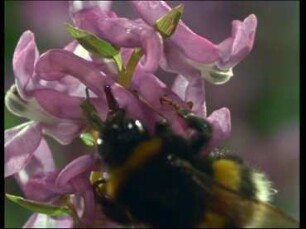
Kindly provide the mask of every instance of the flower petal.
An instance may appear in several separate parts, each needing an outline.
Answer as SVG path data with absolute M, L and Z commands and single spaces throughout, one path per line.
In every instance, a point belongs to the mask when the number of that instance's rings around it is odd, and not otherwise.
M 98 26 L 99 28 L 98 35 L 103 38 L 118 46 L 123 47 L 129 48 L 142 47 L 145 53 L 146 60 L 143 64 L 142 61 L 143 69 L 147 72 L 154 72 L 158 67 L 162 52 L 162 40 L 160 36 L 156 31 L 141 20 L 134 20 L 134 21 L 124 18 L 109 18 L 100 22 Z
M 252 49 L 254 42 L 257 24 L 257 19 L 255 15 L 251 14 L 242 22 L 238 20 L 234 20 L 232 23 L 232 36 L 219 44 L 218 47 L 221 53 L 221 60 L 218 61 L 217 66 L 222 69 L 228 69 L 233 67 L 239 63 L 243 59 L 247 56 Z
M 79 80 L 85 85 L 93 92 L 97 95 L 103 97 L 104 91 L 104 86 L 107 84 L 111 85 L 115 82 L 104 75 L 99 70 L 94 64 L 83 59 L 77 56 L 70 52 L 63 50 L 53 49 L 55 50 L 50 50 L 43 54 L 37 63 L 36 68 L 36 72 L 44 79 L 48 81 L 57 80 L 61 79 L 67 74 L 71 75 Z
M 200 73 L 202 77 L 214 84 L 221 84 L 227 82 L 233 75 L 232 68 L 248 55 L 253 46 L 257 24 L 256 15 L 252 14 L 243 21 L 243 22 L 236 20 L 232 22 L 232 36 L 226 39 L 218 45 L 217 45 L 191 31 L 181 20 L 179 23 L 174 34 L 168 39 L 164 41 L 164 54 L 160 64 L 164 70 L 181 74 L 187 77 Z M 163 1 L 132 1 L 133 6 L 137 12 L 146 22 L 153 27 L 157 19 L 167 13 L 171 8 Z
M 178 95 L 181 99 L 185 101 L 186 94 L 186 90 L 189 82 L 188 81 L 186 78 L 179 74 L 180 75 L 177 75 L 172 85 L 172 91 Z
M 208 120 L 212 125 L 213 131 L 212 138 L 209 144 L 208 150 L 214 148 L 224 140 L 230 135 L 231 128 L 231 124 L 230 111 L 226 108 L 222 108 L 218 110 L 216 110 L 207 118 Z
M 52 154 L 48 146 L 46 140 L 42 139 L 41 143 L 34 153 L 30 161 L 24 169 L 15 174 L 15 178 L 21 188 L 24 192 L 26 197 L 30 199 L 35 200 L 42 201 L 49 200 L 54 197 L 59 193 L 64 193 L 71 192 L 71 187 L 61 187 L 60 189 L 54 185 L 55 178 L 57 177 L 58 173 L 55 169 L 55 165 Z
M 84 174 L 78 177 L 71 180 L 71 182 L 77 192 L 81 194 L 84 200 L 84 209 L 82 219 L 82 223 L 89 227 L 94 223 L 95 215 L 95 199 L 94 194 L 92 190 L 92 187 L 89 180 L 89 174 L 86 175 Z
M 34 213 L 36 214 L 32 214 L 30 218 L 28 220 L 24 225 L 23 228 L 72 228 L 73 226 L 73 221 L 71 217 L 70 216 L 52 217 L 45 214 L 40 214 Z
M 164 70 L 168 72 L 172 72 L 180 74 L 186 77 L 189 79 L 191 75 L 195 75 L 200 74 L 201 70 L 201 69 L 194 66 L 195 64 L 190 59 L 186 58 L 186 56 L 179 46 L 172 42 L 168 42 L 166 41 L 164 45 L 164 54 L 161 60 L 160 65 Z
M 63 120 L 53 124 L 42 124 L 42 125 L 44 129 L 44 133 L 52 137 L 56 140 L 63 145 L 67 145 L 69 144 L 82 133 L 85 128 L 85 124 L 81 123 L 72 122 Z
M 82 118 L 80 105 L 84 99 L 85 98 L 81 98 L 73 96 L 68 96 L 67 94 L 60 92 L 55 91 L 51 89 L 42 89 L 40 90 L 35 90 L 33 94 L 33 95 L 39 104 L 45 111 L 58 118 L 65 119 L 75 120 L 79 120 Z M 85 95 L 85 91 L 84 89 L 84 93 Z
M 191 101 L 193 104 L 192 110 L 193 112 L 201 117 L 206 117 L 206 106 L 205 95 L 204 82 L 201 77 L 195 77 L 197 76 L 193 77 L 192 77 L 186 89 L 186 96 L 185 100 L 186 102 Z
M 71 51 L 69 52 L 74 52 L 79 45 L 77 41 L 75 40 L 73 40 L 73 41 L 67 44 L 64 48 L 64 50 Z
M 186 57 L 198 62 L 205 63 L 210 63 L 217 59 L 219 55 L 215 45 L 208 40 L 196 34 L 191 30 L 181 21 L 180 21 L 177 26 L 176 30 L 172 36 L 168 39 L 179 47 Z M 144 20 L 153 27 L 157 19 L 164 15 L 171 10 L 167 3 L 163 1 L 131 1 L 133 6 L 136 11 L 141 17 Z
M 181 100 L 179 96 L 174 93 L 160 80 L 155 76 L 155 75 L 143 72 L 143 71 L 140 66 L 136 70 L 133 80 L 132 85 L 134 90 L 138 90 L 137 91 L 155 110 L 167 112 L 169 107 L 169 105 L 168 104 L 164 105 L 164 104 L 160 102 L 160 100 L 162 96 L 166 96 L 174 101 L 184 108 L 187 108 L 187 105 Z M 171 106 L 171 110 L 175 110 Z
M 32 76 L 34 72 L 34 65 L 39 57 L 39 53 L 36 45 L 35 40 L 34 34 L 30 31 L 26 31 L 21 36 L 18 43 L 13 56 L 13 67 L 17 88 L 19 93 L 23 99 L 29 98 L 30 83 L 32 79 Z
M 144 70 L 148 72 L 154 72 L 159 65 L 159 60 L 161 56 L 162 52 L 162 40 L 160 35 L 153 28 L 148 25 L 142 20 L 132 20 L 125 18 L 119 18 L 102 11 L 100 8 L 95 7 L 91 8 L 87 8 L 74 13 L 73 15 L 73 19 L 77 27 L 89 31 L 117 46 L 129 48 L 142 47 L 145 53 L 145 61 L 143 64 Z
M 42 132 L 40 124 L 36 122 L 30 122 L 26 125 L 22 125 L 22 128 L 16 127 L 5 131 L 6 138 L 5 141 L 5 178 L 18 172 L 26 166 L 30 161 L 34 153 L 39 146 L 41 142 L 42 138 Z
M 62 187 L 55 185 L 55 180 L 58 175 L 59 171 L 54 171 L 52 172 L 47 173 L 43 174 L 38 175 L 40 176 L 30 178 L 30 180 L 23 185 L 22 188 L 24 193 L 27 198 L 32 200 L 45 202 L 46 201 L 50 201 L 55 198 L 59 195 L 68 194 L 72 193 L 74 191 L 72 187 L 69 185 Z
M 127 90 L 119 85 L 115 83 L 113 79 L 104 75 L 91 63 L 69 52 L 62 50 L 51 50 L 44 54 L 40 59 L 37 64 L 37 68 L 36 69 L 39 75 L 41 75 L 44 79 L 49 80 L 57 80 L 64 76 L 62 73 L 68 74 L 78 79 L 85 85 L 93 92 L 97 95 L 100 100 L 104 99 L 105 94 L 104 92 L 104 88 L 107 84 L 112 86 L 112 91 L 121 108 L 126 109 L 130 115 L 147 123 L 150 123 L 150 116 L 144 115 L 145 109 L 141 108 L 141 104 L 138 99 Z M 105 117 L 107 109 L 100 115 Z M 46 107 L 47 105 L 50 103 L 46 103 Z
M 68 144 L 84 130 L 85 123 L 80 106 L 84 99 L 72 96 L 69 96 L 64 93 L 49 89 L 33 90 L 33 98 L 28 101 L 24 101 L 19 95 L 18 93 L 14 93 L 14 85 L 6 95 L 5 102 L 8 109 L 13 113 L 18 116 L 34 120 L 41 123 L 45 133 L 51 136 L 61 143 L 64 144 Z M 96 105 L 98 110 L 105 116 L 106 114 L 105 108 L 106 106 L 103 100 L 94 98 L 92 102 Z
M 82 222 L 86 225 L 87 225 L 91 226 L 93 223 L 95 219 L 95 198 L 92 190 L 91 189 L 83 193 L 84 202 L 85 210 L 84 208 L 84 213 L 82 218 Z
M 39 175 L 51 172 L 55 170 L 55 164 L 52 153 L 47 143 L 43 138 L 35 151 L 33 156 L 31 160 L 24 169 L 21 170 L 15 177 L 19 180 L 21 185 L 25 184 L 31 177 L 39 176 Z
M 106 11 L 110 10 L 112 3 L 112 1 L 70 1 L 69 4 L 69 10 L 72 15 L 73 15 L 78 12 L 82 10 L 90 8 L 95 7 L 99 8 L 100 11 Z
M 79 175 L 91 170 L 94 170 L 95 167 L 97 162 L 97 158 L 92 154 L 88 154 L 81 156 L 71 162 L 62 169 L 56 180 L 56 184 L 59 186 L 64 186 L 71 180 L 75 177 L 79 176 Z

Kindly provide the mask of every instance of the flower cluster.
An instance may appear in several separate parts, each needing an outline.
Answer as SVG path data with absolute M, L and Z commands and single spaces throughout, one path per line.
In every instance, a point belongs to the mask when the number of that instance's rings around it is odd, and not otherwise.
M 6 94 L 5 100 L 6 106 L 13 114 L 28 119 L 26 123 L 5 131 L 5 177 L 14 176 L 22 189 L 26 199 L 7 195 L 11 199 L 32 209 L 39 208 L 38 213 L 33 214 L 24 227 L 73 227 L 77 224 L 89 227 L 100 226 L 117 226 L 104 218 L 102 211 L 96 206 L 90 180 L 91 171 L 101 170 L 101 162 L 97 154 L 81 152 L 79 157 L 60 169 L 56 166 L 51 152 L 44 136 L 49 135 L 62 144 L 69 144 L 89 128 L 82 112 L 81 105 L 85 99 L 85 90 L 88 89 L 91 103 L 95 106 L 100 119 L 105 120 L 108 110 L 104 90 L 104 85 L 110 85 L 113 93 L 120 107 L 126 110 L 131 117 L 139 120 L 147 126 L 151 134 L 154 134 L 155 123 L 161 115 L 171 122 L 172 128 L 179 134 L 188 135 L 174 109 L 169 104 L 161 102 L 161 98 L 168 98 L 212 123 L 213 135 L 208 147 L 203 149 L 202 156 L 228 137 L 231 129 L 229 109 L 222 108 L 207 115 L 204 86 L 205 80 L 215 84 L 226 83 L 233 75 L 232 68 L 242 60 L 252 49 L 257 23 L 256 17 L 252 14 L 243 21 L 233 20 L 231 36 L 219 44 L 215 44 L 195 33 L 180 20 L 182 6 L 172 9 L 163 1 L 130 1 L 140 18 L 135 20 L 120 17 L 110 10 L 111 1 L 71 1 L 69 7 L 70 13 L 75 27 L 67 25 L 67 29 L 76 39 L 61 49 L 52 49 L 40 55 L 36 45 L 34 34 L 30 31 L 24 32 L 17 45 L 13 58 L 13 68 L 15 76 L 15 83 Z M 171 88 L 153 75 L 159 67 L 166 71 L 178 74 Z M 105 44 L 107 53 L 102 53 L 99 47 L 95 45 L 95 41 Z

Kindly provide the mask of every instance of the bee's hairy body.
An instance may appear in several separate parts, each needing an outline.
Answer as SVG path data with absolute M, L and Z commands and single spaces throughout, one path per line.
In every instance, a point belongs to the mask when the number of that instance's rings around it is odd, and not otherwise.
M 131 136 L 128 130 L 125 134 L 124 129 L 137 127 L 135 121 L 127 118 L 123 110 L 120 118 L 116 117 L 107 122 L 107 126 L 101 136 L 105 136 L 99 151 L 109 166 L 109 178 L 105 184 L 105 195 L 128 211 L 135 221 L 160 228 L 169 227 L 181 227 L 185 228 L 192 227 L 238 227 L 233 217 L 227 217 L 223 212 L 233 211 L 229 206 L 221 205 L 226 209 L 217 209 L 213 212 L 214 196 L 218 192 L 205 181 L 207 192 L 193 180 L 192 175 L 183 168 L 178 168 L 170 164 L 168 159 L 169 155 L 175 155 L 189 162 L 197 169 L 205 174 L 213 180 L 250 198 L 256 198 L 256 188 L 251 175 L 253 171 L 238 158 L 219 154 L 212 154 L 202 159 L 198 159 L 198 153 L 188 140 L 173 133 L 166 124 L 159 124 L 156 136 L 150 138 L 144 127 L 139 127 L 143 130 Z M 125 143 L 119 140 L 117 144 L 107 141 L 109 136 L 116 140 L 112 134 L 114 128 L 118 131 L 118 125 L 122 128 L 116 138 L 125 139 Z M 109 217 L 118 220 L 117 211 L 108 213 Z M 122 223 L 131 223 L 129 218 L 121 217 Z M 217 198 L 227 198 L 220 193 Z
M 189 126 L 195 132 L 187 139 L 175 133 L 168 122 L 157 122 L 153 136 L 149 134 L 146 128 L 140 121 L 129 118 L 124 109 L 120 109 L 111 92 L 110 87 L 106 87 L 105 91 L 110 110 L 107 119 L 101 127 L 101 139 L 98 149 L 100 156 L 107 168 L 107 176 L 95 182 L 93 186 L 98 202 L 101 206 L 105 215 L 116 222 L 126 225 L 144 225 L 155 228 L 237 228 L 249 226 L 287 227 L 297 227 L 297 223 L 276 209 L 266 203 L 269 199 L 271 191 L 270 183 L 264 175 L 251 168 L 238 157 L 224 154 L 217 150 L 204 156 L 200 156 L 202 149 L 206 147 L 212 135 L 212 128 L 208 122 L 185 110 L 177 110 L 180 117 L 184 119 Z

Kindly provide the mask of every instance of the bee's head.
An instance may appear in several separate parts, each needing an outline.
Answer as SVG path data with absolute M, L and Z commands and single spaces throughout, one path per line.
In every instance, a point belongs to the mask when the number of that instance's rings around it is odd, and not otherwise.
M 136 146 L 140 143 L 148 138 L 148 133 L 146 129 L 139 120 L 134 120 L 129 117 L 125 110 L 120 108 L 117 102 L 112 93 L 110 86 L 106 86 L 105 89 L 106 97 L 109 109 L 108 116 L 104 124 L 103 128 L 101 132 L 101 144 L 99 144 L 99 153 L 106 164 L 111 167 L 120 165 L 125 162 L 125 161 Z

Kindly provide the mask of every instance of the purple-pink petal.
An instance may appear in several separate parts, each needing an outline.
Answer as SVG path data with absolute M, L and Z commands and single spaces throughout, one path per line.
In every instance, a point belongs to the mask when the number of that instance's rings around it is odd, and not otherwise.
M 31 216 L 24 225 L 23 228 L 72 228 L 73 226 L 73 221 L 71 217 L 69 216 L 63 216 L 54 218 L 45 214 L 44 214 L 34 213 L 36 214 L 32 214 Z
M 133 21 L 126 18 L 108 18 L 104 20 L 101 20 L 98 26 L 98 35 L 103 38 L 118 46 L 123 47 L 129 48 L 142 47 L 145 53 L 145 61 L 142 65 L 144 70 L 148 72 L 154 72 L 159 65 L 159 61 L 161 57 L 162 51 L 162 39 L 156 31 L 141 20 L 135 20 Z
M 175 79 L 173 83 L 171 88 L 173 92 L 179 96 L 183 101 L 185 101 L 186 95 L 186 89 L 188 85 L 189 81 L 184 77 L 182 75 L 178 74 Z
M 82 218 L 82 223 L 88 226 L 91 226 L 93 223 L 95 219 L 95 198 L 92 190 L 91 189 L 83 193 L 84 203 L 84 212 Z
M 16 177 L 20 177 L 16 180 L 20 180 L 22 186 L 26 181 L 27 183 L 27 179 L 23 179 L 26 177 L 21 177 L 25 175 L 29 178 L 37 176 L 47 173 L 52 172 L 56 169 L 55 164 L 52 153 L 46 141 L 47 140 L 42 139 L 39 145 L 35 151 L 33 156 L 31 160 L 27 165 L 20 173 L 16 174 Z
M 187 107 L 184 101 L 170 89 L 160 80 L 155 76 L 155 75 L 144 72 L 140 65 L 138 66 L 135 72 L 132 83 L 132 89 L 135 89 L 153 108 L 157 110 L 161 110 L 166 109 L 167 111 L 166 107 L 169 108 L 169 106 L 164 104 L 160 102 L 160 97 L 165 96 L 171 99 L 176 102 L 183 107 Z
M 216 110 L 211 114 L 209 115 L 207 119 L 212 125 L 213 129 L 213 133 L 212 138 L 209 144 L 209 148 L 206 150 L 208 151 L 219 145 L 222 141 L 229 137 L 231 129 L 231 124 L 230 111 L 226 108 L 223 108 Z
M 34 71 L 34 65 L 37 60 L 39 56 L 39 53 L 36 45 L 35 40 L 34 34 L 30 31 L 25 31 L 22 35 L 19 40 L 13 56 L 13 67 L 17 88 L 19 93 L 23 99 L 29 98 L 29 87 L 31 87 L 30 83 L 32 79 L 32 75 Z
M 86 226 L 88 227 L 92 225 L 94 221 L 96 212 L 95 209 L 95 199 L 91 184 L 90 183 L 89 178 L 89 174 L 83 174 L 71 180 L 71 182 L 77 192 L 80 193 L 83 198 L 84 202 L 84 209 L 83 214 L 81 218 L 82 223 Z
M 85 128 L 85 124 L 83 123 L 66 121 L 65 120 L 61 120 L 55 123 L 42 123 L 42 125 L 44 129 L 44 133 L 48 135 L 53 137 L 56 140 L 62 144 L 65 145 L 69 144 L 82 133 Z
M 82 118 L 80 105 L 84 100 L 84 98 L 74 97 L 76 96 L 70 96 L 64 93 L 55 91 L 51 89 L 42 89 L 38 90 L 35 90 L 33 94 L 33 95 L 42 108 L 47 112 L 52 115 L 58 118 L 74 120 L 78 121 Z M 85 90 L 84 93 L 85 95 Z
M 22 128 L 17 127 L 7 130 L 6 129 L 6 134 L 7 139 L 5 139 L 5 178 L 16 173 L 23 169 L 30 161 L 34 153 L 39 146 L 41 142 L 42 138 L 42 132 L 40 124 L 36 122 L 28 122 L 27 125 L 22 125 Z
M 254 43 L 256 30 L 257 26 L 257 19 L 255 15 L 251 14 L 242 22 L 238 20 L 234 20 L 232 23 L 232 36 L 219 44 L 218 48 L 221 54 L 221 60 L 217 64 L 219 68 L 223 69 L 227 69 L 236 65 L 243 59 L 247 56 L 252 49 Z
M 117 84 L 115 82 L 112 78 L 106 76 L 93 64 L 67 51 L 63 50 L 50 50 L 41 57 L 37 64 L 36 70 L 38 74 L 46 80 L 59 80 L 67 74 L 72 76 L 78 79 L 85 85 L 93 92 L 97 95 L 100 100 L 104 100 L 104 88 L 107 84 L 112 86 L 112 91 L 119 104 L 121 108 L 126 109 L 131 116 L 147 123 L 150 123 L 151 118 L 144 115 L 145 110 L 141 106 L 141 102 L 134 97 L 129 91 Z M 102 116 L 106 117 L 105 113 L 108 109 L 104 109 Z M 44 106 L 48 106 L 47 102 Z M 48 108 L 52 110 L 52 107 Z
M 87 154 L 82 156 L 81 156 L 71 162 L 62 169 L 56 180 L 56 184 L 59 186 L 63 186 L 65 185 L 74 178 L 84 173 L 89 171 L 94 170 L 97 164 L 97 159 L 95 155 L 91 154 Z
M 68 187 L 63 187 L 59 188 L 55 186 L 54 181 L 58 174 L 56 170 L 55 165 L 52 154 L 50 150 L 46 141 L 42 139 L 40 144 L 34 153 L 29 163 L 21 170 L 15 174 L 15 178 L 19 185 L 24 192 L 26 197 L 30 199 L 37 200 L 48 200 L 52 198 L 59 193 L 67 193 L 72 188 Z
M 103 89 L 106 84 L 112 85 L 114 81 L 107 77 L 102 73 L 99 70 L 94 64 L 81 58 L 70 52 L 65 50 L 55 49 L 54 50 L 50 50 L 43 54 L 39 60 L 36 66 L 36 72 L 44 79 L 50 81 L 54 80 L 58 80 L 62 78 L 68 74 L 76 78 L 85 85 L 92 91 L 97 95 L 103 97 L 104 91 Z
M 206 39 L 196 34 L 191 30 L 181 21 L 180 21 L 173 35 L 169 39 L 177 45 L 187 57 L 195 61 L 202 63 L 210 63 L 218 58 L 218 53 L 213 43 Z M 151 25 L 153 26 L 158 18 L 164 15 L 172 9 L 163 1 L 131 1 L 132 4 L 137 13 L 141 16 L 141 18 Z
M 77 13 L 82 10 L 87 9 L 93 8 L 97 8 L 101 11 L 106 11 L 110 10 L 112 3 L 112 1 L 70 1 L 69 4 L 69 12 L 70 12 L 72 16 L 76 13 Z
M 190 70 L 185 70 L 185 74 L 183 69 L 189 66 L 181 59 L 185 59 L 201 65 L 216 63 L 220 69 L 228 70 L 236 65 L 249 54 L 253 46 L 257 24 L 257 20 L 255 15 L 251 13 L 243 22 L 236 20 L 233 21 L 232 26 L 232 36 L 226 39 L 218 45 L 217 45 L 191 31 L 181 20 L 179 23 L 174 34 L 169 39 L 165 40 L 165 56 L 166 60 L 163 60 L 164 69 L 173 70 L 184 75 Z M 149 24 L 153 26 L 158 18 L 166 14 L 171 8 L 163 1 L 131 1 L 136 11 L 141 17 L 144 20 Z M 176 52 L 172 49 L 177 49 L 176 53 L 180 55 L 180 61 L 176 61 L 175 55 L 169 56 L 171 52 Z M 184 63 L 185 67 L 180 66 L 179 62 Z
M 132 48 L 139 47 L 143 48 L 145 55 L 145 61 L 146 62 L 142 63 L 145 71 L 150 72 L 154 72 L 159 65 L 159 60 L 162 54 L 162 40 L 160 36 L 154 29 L 148 25 L 142 20 L 138 19 L 136 20 L 132 20 L 125 18 L 119 18 L 109 12 L 106 12 L 97 7 L 93 6 L 93 8 L 86 8 L 78 11 L 73 14 L 73 19 L 76 26 L 80 28 L 91 32 L 117 46 L 121 47 Z
M 186 89 L 186 95 L 185 100 L 186 102 L 191 101 L 193 105 L 192 107 L 192 111 L 196 114 L 202 117 L 206 117 L 206 106 L 205 95 L 204 82 L 201 77 L 196 76 L 192 78 L 191 78 L 188 85 Z
M 200 70 L 196 68 L 193 66 L 193 62 L 188 59 L 184 53 L 180 48 L 179 46 L 174 43 L 169 41 L 165 41 L 164 46 L 164 54 L 160 62 L 160 65 L 165 71 L 172 72 L 180 74 L 189 79 L 190 77 L 191 76 L 200 75 Z
M 65 44 L 64 50 L 66 50 L 72 52 L 76 49 L 79 44 L 76 40 L 74 40 L 72 41 L 66 45 Z
M 38 176 L 30 178 L 28 182 L 25 183 L 22 187 L 22 189 L 26 197 L 29 199 L 37 201 L 50 201 L 60 195 L 69 194 L 73 192 L 73 190 L 72 186 L 68 185 L 64 186 L 65 187 L 60 187 L 55 184 L 55 180 L 58 175 L 59 171 L 54 171 L 49 173 L 41 174 Z

